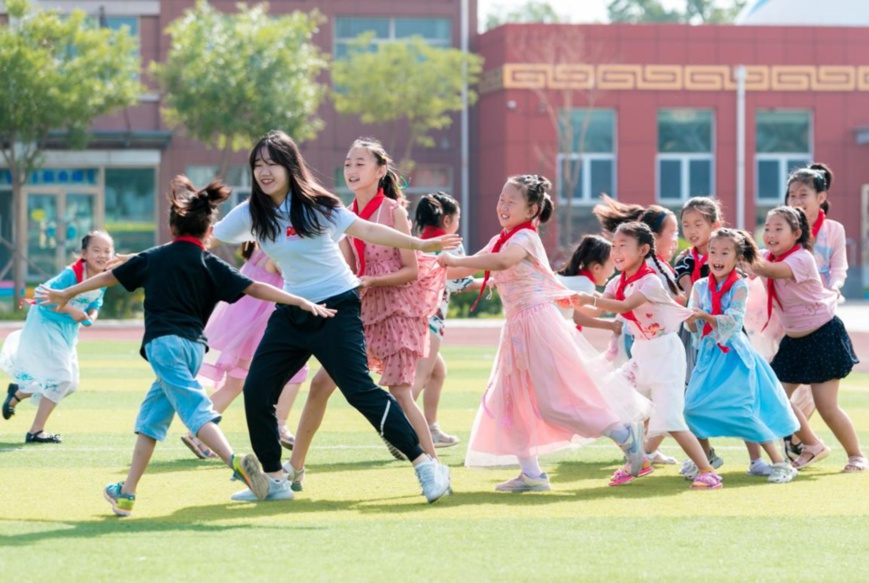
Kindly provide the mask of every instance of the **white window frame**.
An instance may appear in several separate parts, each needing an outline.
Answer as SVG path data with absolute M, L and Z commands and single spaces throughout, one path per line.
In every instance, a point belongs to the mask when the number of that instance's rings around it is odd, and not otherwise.
M 662 204 L 673 203 L 687 200 L 691 198 L 690 191 L 690 162 L 695 161 L 708 161 L 710 164 L 710 193 L 705 196 L 715 197 L 716 169 L 714 153 L 658 153 L 656 157 L 656 192 L 657 202 Z M 680 198 L 663 198 L 661 195 L 662 188 L 661 187 L 661 162 L 666 160 L 671 161 L 675 160 L 681 162 L 681 173 Z
M 565 204 L 569 203 L 574 206 L 580 206 L 598 202 L 597 197 L 600 193 L 591 193 L 591 162 L 596 161 L 608 161 L 612 163 L 613 191 L 606 193 L 613 198 L 617 198 L 618 184 L 618 174 L 616 164 L 616 153 L 565 153 L 557 155 L 556 180 L 556 189 L 559 204 Z M 565 159 L 572 160 L 581 160 L 580 178 L 581 180 L 580 197 L 565 197 L 563 193 L 563 163 Z
M 773 203 L 777 206 L 784 203 L 785 187 L 787 176 L 791 169 L 788 162 L 798 159 L 804 159 L 809 162 L 814 159 L 811 153 L 755 153 L 755 169 L 754 184 L 755 200 L 757 204 L 763 205 Z M 778 163 L 779 189 L 778 187 L 779 195 L 777 199 L 764 198 L 760 197 L 760 177 L 759 166 L 761 161 L 774 161 Z

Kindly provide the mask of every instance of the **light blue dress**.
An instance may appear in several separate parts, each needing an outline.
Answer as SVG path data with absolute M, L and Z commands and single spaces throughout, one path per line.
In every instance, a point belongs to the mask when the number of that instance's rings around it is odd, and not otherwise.
M 4 343 L 0 355 L 0 367 L 13 378 L 23 392 L 33 394 L 34 400 L 44 397 L 56 403 L 78 388 L 79 370 L 76 348 L 80 324 L 64 313 L 58 313 L 49 307 L 34 305 L 30 308 L 23 328 L 10 334 Z M 99 309 L 102 305 L 105 288 L 74 296 L 67 304 L 86 312 Z M 65 289 L 77 283 L 76 277 L 71 267 L 67 267 L 58 275 L 44 284 L 53 289 Z
M 702 337 L 702 323 L 698 320 L 693 338 L 698 351 L 697 361 L 687 389 L 685 400 L 685 417 L 690 429 L 698 438 L 733 437 L 756 443 L 770 442 L 791 434 L 800 427 L 793 413 L 785 392 L 769 365 L 752 346 L 743 330 L 743 323 L 748 295 L 748 284 L 740 278 L 722 298 L 722 314 L 716 316 L 717 329 Z M 702 278 L 694 284 L 688 307 L 698 307 L 710 314 L 712 309 L 708 278 Z M 725 346 L 729 351 L 723 352 L 717 344 Z

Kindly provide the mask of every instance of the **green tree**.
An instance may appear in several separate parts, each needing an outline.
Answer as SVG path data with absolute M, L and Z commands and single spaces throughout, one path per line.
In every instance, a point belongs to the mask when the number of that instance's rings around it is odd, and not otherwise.
M 675 9 L 666 10 L 660 0 L 612 0 L 608 6 L 609 18 L 611 22 L 626 22 L 630 23 L 649 22 L 666 22 L 699 24 L 704 23 L 731 23 L 746 3 L 746 0 L 727 0 L 723 3 L 719 0 L 685 0 L 685 6 L 683 10 Z
M 488 30 L 509 23 L 563 23 L 569 21 L 568 17 L 560 13 L 548 2 L 544 0 L 529 0 L 524 4 L 506 12 L 502 5 L 494 5 L 486 16 L 485 29 Z
M 451 113 L 462 110 L 463 66 L 467 66 L 467 85 L 476 84 L 482 70 L 482 57 L 456 49 L 431 46 L 419 37 L 380 44 L 376 50 L 371 50 L 373 35 L 366 33 L 357 38 L 350 46 L 346 57 L 335 62 L 332 68 L 332 78 L 335 85 L 334 100 L 336 110 L 342 114 L 357 115 L 365 124 L 392 124 L 392 137 L 387 146 L 392 152 L 396 145 L 396 131 L 398 123 L 406 123 L 407 138 L 402 156 L 398 158 L 404 165 L 410 164 L 413 147 L 417 145 L 427 147 L 435 146 L 430 132 L 449 127 L 452 122 Z M 469 103 L 476 102 L 476 92 L 468 91 Z
M 13 264 L 14 298 L 17 305 L 24 282 L 27 242 L 27 218 L 22 191 L 28 176 L 39 167 L 46 140 L 52 130 L 67 130 L 67 141 L 71 147 L 83 147 L 87 141 L 89 127 L 95 118 L 135 104 L 142 91 L 138 78 L 140 66 L 135 42 L 126 29 L 115 31 L 98 27 L 81 9 L 65 14 L 54 11 L 33 9 L 27 0 L 6 0 L 9 24 L 0 26 L 0 136 L 4 161 L 11 175 L 13 199 Z
M 151 69 L 164 94 L 164 116 L 170 126 L 183 126 L 192 138 L 221 151 L 219 177 L 225 176 L 231 152 L 249 148 L 254 141 L 271 129 L 282 129 L 299 142 L 314 138 L 324 123 L 315 115 L 325 95 L 326 87 L 316 81 L 328 60 L 310 39 L 324 19 L 318 12 L 295 12 L 278 17 L 268 13 L 268 5 L 264 3 L 249 7 L 241 4 L 237 14 L 221 13 L 205 1 L 199 0 L 196 5 L 170 24 L 165 31 L 173 38 L 164 64 L 153 63 Z

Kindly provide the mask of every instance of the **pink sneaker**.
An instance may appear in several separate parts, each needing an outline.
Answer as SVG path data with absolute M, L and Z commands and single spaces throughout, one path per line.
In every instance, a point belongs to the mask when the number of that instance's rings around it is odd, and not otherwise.
M 635 478 L 631 475 L 629 466 L 626 464 L 623 468 L 619 468 L 612 476 L 608 486 L 617 486 L 626 484 L 632 482 Z M 642 467 L 637 476 L 638 477 L 642 477 L 654 472 L 654 468 L 651 464 L 648 459 L 644 459 Z
M 721 477 L 713 471 L 709 472 L 702 472 L 697 475 L 690 486 L 693 489 L 703 489 L 707 490 L 712 489 L 719 489 L 723 486 Z

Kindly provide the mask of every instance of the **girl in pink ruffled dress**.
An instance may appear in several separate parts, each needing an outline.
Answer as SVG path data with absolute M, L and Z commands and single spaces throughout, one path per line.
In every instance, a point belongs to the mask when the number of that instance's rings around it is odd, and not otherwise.
M 252 357 L 263 336 L 268 321 L 276 305 L 246 295 L 234 304 L 218 303 L 204 330 L 210 349 L 198 375 L 211 381 L 216 389 L 211 398 L 215 410 L 222 414 L 241 392 Z M 283 279 L 276 266 L 253 241 L 242 245 L 241 252 L 246 262 L 239 271 L 253 280 L 269 284 L 279 288 L 283 288 Z M 276 407 L 276 414 L 278 418 L 281 444 L 288 449 L 293 449 L 294 437 L 287 427 L 287 418 L 301 386 L 308 376 L 307 364 L 284 387 Z M 180 439 L 199 459 L 217 457 L 195 436 L 189 433 Z
M 628 473 L 636 476 L 642 466 L 642 420 L 649 412 L 649 402 L 641 396 L 602 359 L 574 326 L 564 319 L 555 302 L 566 307 L 578 294 L 560 283 L 551 268 L 535 226 L 550 219 L 552 211 L 548 180 L 539 175 L 512 176 L 504 186 L 497 205 L 499 221 L 503 229 L 482 251 L 471 257 L 459 257 L 445 253 L 439 256 L 439 262 L 448 268 L 448 278 L 459 277 L 484 269 L 491 273 L 505 307 L 506 319 L 489 382 L 471 432 L 466 462 L 466 466 L 496 466 L 519 463 L 522 471 L 517 477 L 497 485 L 496 491 L 513 492 L 545 491 L 550 489 L 549 477 L 539 466 L 538 456 L 603 436 L 612 438 L 628 457 Z

